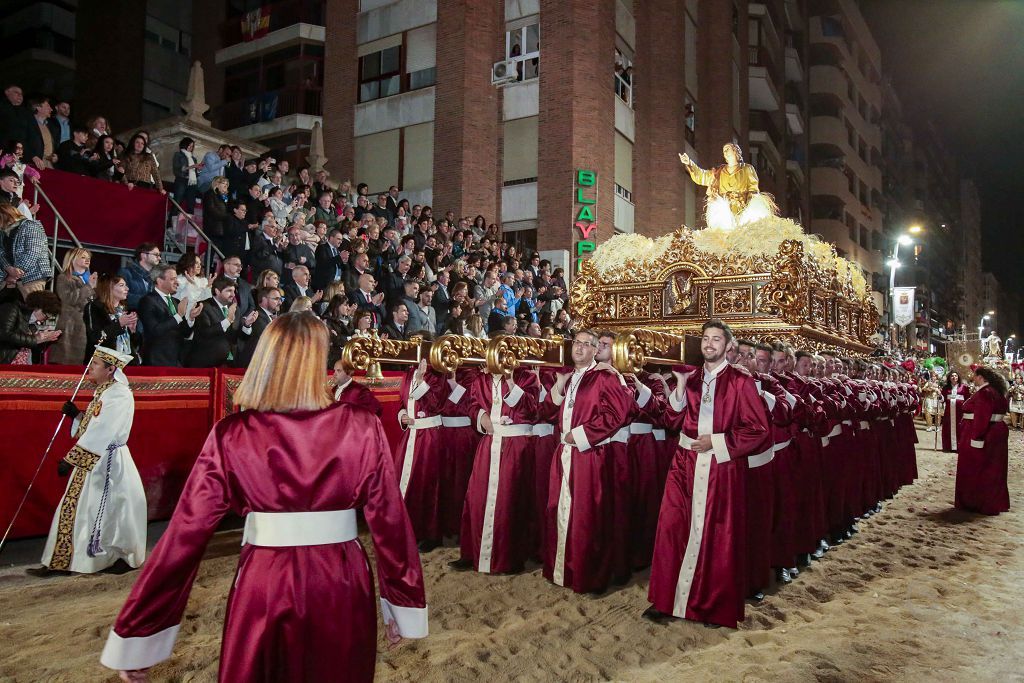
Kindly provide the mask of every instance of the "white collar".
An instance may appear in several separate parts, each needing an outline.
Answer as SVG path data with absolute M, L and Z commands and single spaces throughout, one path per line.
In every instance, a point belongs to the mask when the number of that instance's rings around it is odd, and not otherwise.
M 574 374 L 583 374 L 588 371 L 596 367 L 596 361 L 591 361 L 590 365 L 585 368 L 579 369 L 581 368 L 574 368 Z
M 729 363 L 723 359 L 723 361 L 713 370 L 709 372 L 705 363 L 703 369 L 705 376 L 711 375 L 710 376 L 717 379 L 717 376 L 722 372 L 729 366 Z
M 338 399 L 345 388 L 350 385 L 353 380 L 352 380 L 351 376 L 344 384 L 336 386 L 335 395 L 335 399 Z

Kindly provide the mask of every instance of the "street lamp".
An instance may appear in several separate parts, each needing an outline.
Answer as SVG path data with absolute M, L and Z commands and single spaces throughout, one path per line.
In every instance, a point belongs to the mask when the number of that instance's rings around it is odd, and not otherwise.
M 908 230 L 911 234 L 916 235 L 920 234 L 923 230 L 923 226 L 916 224 L 909 227 Z
M 896 270 L 901 264 L 898 258 L 898 254 L 900 245 L 906 246 L 913 243 L 913 239 L 910 235 L 902 234 L 897 237 L 895 242 L 892 257 L 886 262 L 890 269 L 890 297 L 891 299 L 889 320 L 895 336 L 895 309 L 896 301 L 895 284 Z M 916 227 L 920 232 L 920 226 L 911 226 L 910 230 L 913 232 Z

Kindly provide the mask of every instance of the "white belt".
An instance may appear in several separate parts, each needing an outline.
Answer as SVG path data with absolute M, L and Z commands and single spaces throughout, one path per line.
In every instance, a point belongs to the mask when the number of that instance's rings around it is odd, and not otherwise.
M 787 440 L 780 443 L 775 444 L 773 448 L 773 452 L 778 452 L 786 448 L 791 444 L 791 440 Z
M 534 433 L 534 425 L 530 424 L 519 424 L 503 425 L 499 424 L 494 426 L 494 436 L 507 437 L 532 436 Z
M 1004 420 L 1006 414 L 993 414 L 990 418 L 990 422 L 1000 422 Z M 973 419 L 975 414 L 971 413 L 965 413 L 960 416 L 964 419 Z
M 825 437 L 821 437 L 821 444 L 824 448 L 824 446 L 828 446 L 830 443 L 830 437 L 826 436 Z
M 842 421 L 842 424 L 845 425 L 849 426 L 853 426 L 854 423 L 853 420 L 847 419 Z
M 414 429 L 426 429 L 438 427 L 442 425 L 442 417 L 438 415 L 424 418 L 415 418 L 414 423 L 408 427 Z
M 264 547 L 290 547 L 335 544 L 351 541 L 357 538 L 357 519 L 354 509 L 311 512 L 251 512 L 246 515 L 242 540 L 243 545 L 247 544 Z
M 544 437 L 552 435 L 554 432 L 554 425 L 543 423 L 533 425 L 533 435 L 539 437 Z
M 656 441 L 665 441 L 667 437 L 666 430 L 662 429 L 654 429 L 652 432 Z
M 860 429 L 865 430 L 870 430 L 871 426 L 869 421 L 861 420 L 859 424 Z
M 774 448 L 759 454 L 748 457 L 748 468 L 756 468 L 768 464 L 774 457 Z
M 835 425 L 825 438 L 829 438 L 837 436 L 841 434 L 842 430 L 840 424 Z
M 470 418 L 465 416 L 456 416 L 452 417 L 442 416 L 442 425 L 446 427 L 468 427 L 472 425 Z
M 632 423 L 629 427 L 629 434 L 634 435 L 649 434 L 653 433 L 653 425 L 649 423 Z
M 597 446 L 603 446 L 612 443 L 628 443 L 628 439 L 630 431 L 628 427 L 621 429 L 613 435 L 597 444 Z

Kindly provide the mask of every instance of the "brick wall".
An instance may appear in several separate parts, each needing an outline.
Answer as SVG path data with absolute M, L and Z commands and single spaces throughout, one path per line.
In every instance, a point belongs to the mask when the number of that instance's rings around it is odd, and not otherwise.
M 684 15 L 674 3 L 658 0 L 638 0 L 634 5 L 637 40 L 633 87 L 636 130 L 633 161 L 633 194 L 635 205 L 635 232 L 655 237 L 671 232 L 683 224 L 685 217 L 685 185 L 691 181 L 678 160 L 678 153 L 683 151 L 685 139 L 684 107 L 685 97 L 684 30 Z
M 354 109 L 357 99 L 358 69 L 356 24 L 359 0 L 327 0 L 325 23 L 326 27 L 326 39 L 324 65 L 324 87 L 322 107 L 325 153 L 328 160 L 326 167 L 336 183 L 346 179 L 358 182 L 353 176 L 354 156 Z
M 538 177 L 538 246 L 540 250 L 573 249 L 573 173 L 576 168 L 587 168 L 598 173 L 597 227 L 592 237 L 599 243 L 613 235 L 614 185 L 614 39 L 615 31 L 614 0 L 541 0 L 540 29 L 541 42 Z
M 500 152 L 501 120 L 500 91 L 489 83 L 492 65 L 504 56 L 503 2 L 492 0 L 441 0 L 437 9 L 437 80 L 435 92 L 433 206 L 435 215 L 442 215 L 450 208 L 459 216 L 482 214 L 490 222 L 498 222 L 500 214 L 501 158 Z

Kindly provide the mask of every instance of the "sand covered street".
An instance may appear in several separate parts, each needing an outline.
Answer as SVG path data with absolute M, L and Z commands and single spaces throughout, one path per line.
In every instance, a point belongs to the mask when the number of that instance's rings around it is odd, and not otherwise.
M 861 523 L 861 532 L 814 564 L 790 585 L 772 590 L 761 604 L 748 603 L 747 618 L 739 630 L 711 629 L 687 621 L 658 626 L 639 618 L 646 605 L 647 573 L 635 575 L 630 584 L 599 597 L 577 595 L 547 583 L 536 566 L 523 575 L 497 577 L 449 571 L 447 563 L 458 555 L 455 548 L 440 549 L 424 557 L 431 635 L 426 640 L 405 642 L 379 656 L 377 675 L 381 681 L 666 681 L 671 680 L 786 681 L 1024 681 L 1019 658 L 1024 645 L 1024 493 L 1021 433 L 1011 431 L 1010 468 L 1011 512 L 991 519 L 952 511 L 955 455 L 931 451 L 933 434 L 921 432 L 918 452 L 919 480 L 886 504 L 883 512 Z M 117 678 L 97 663 L 107 632 L 137 573 L 34 580 L 17 567 L 0 571 L 0 681 L 111 681 Z M 151 670 L 153 681 L 215 681 L 225 599 L 235 568 L 240 532 L 219 533 L 200 570 L 173 659 Z

